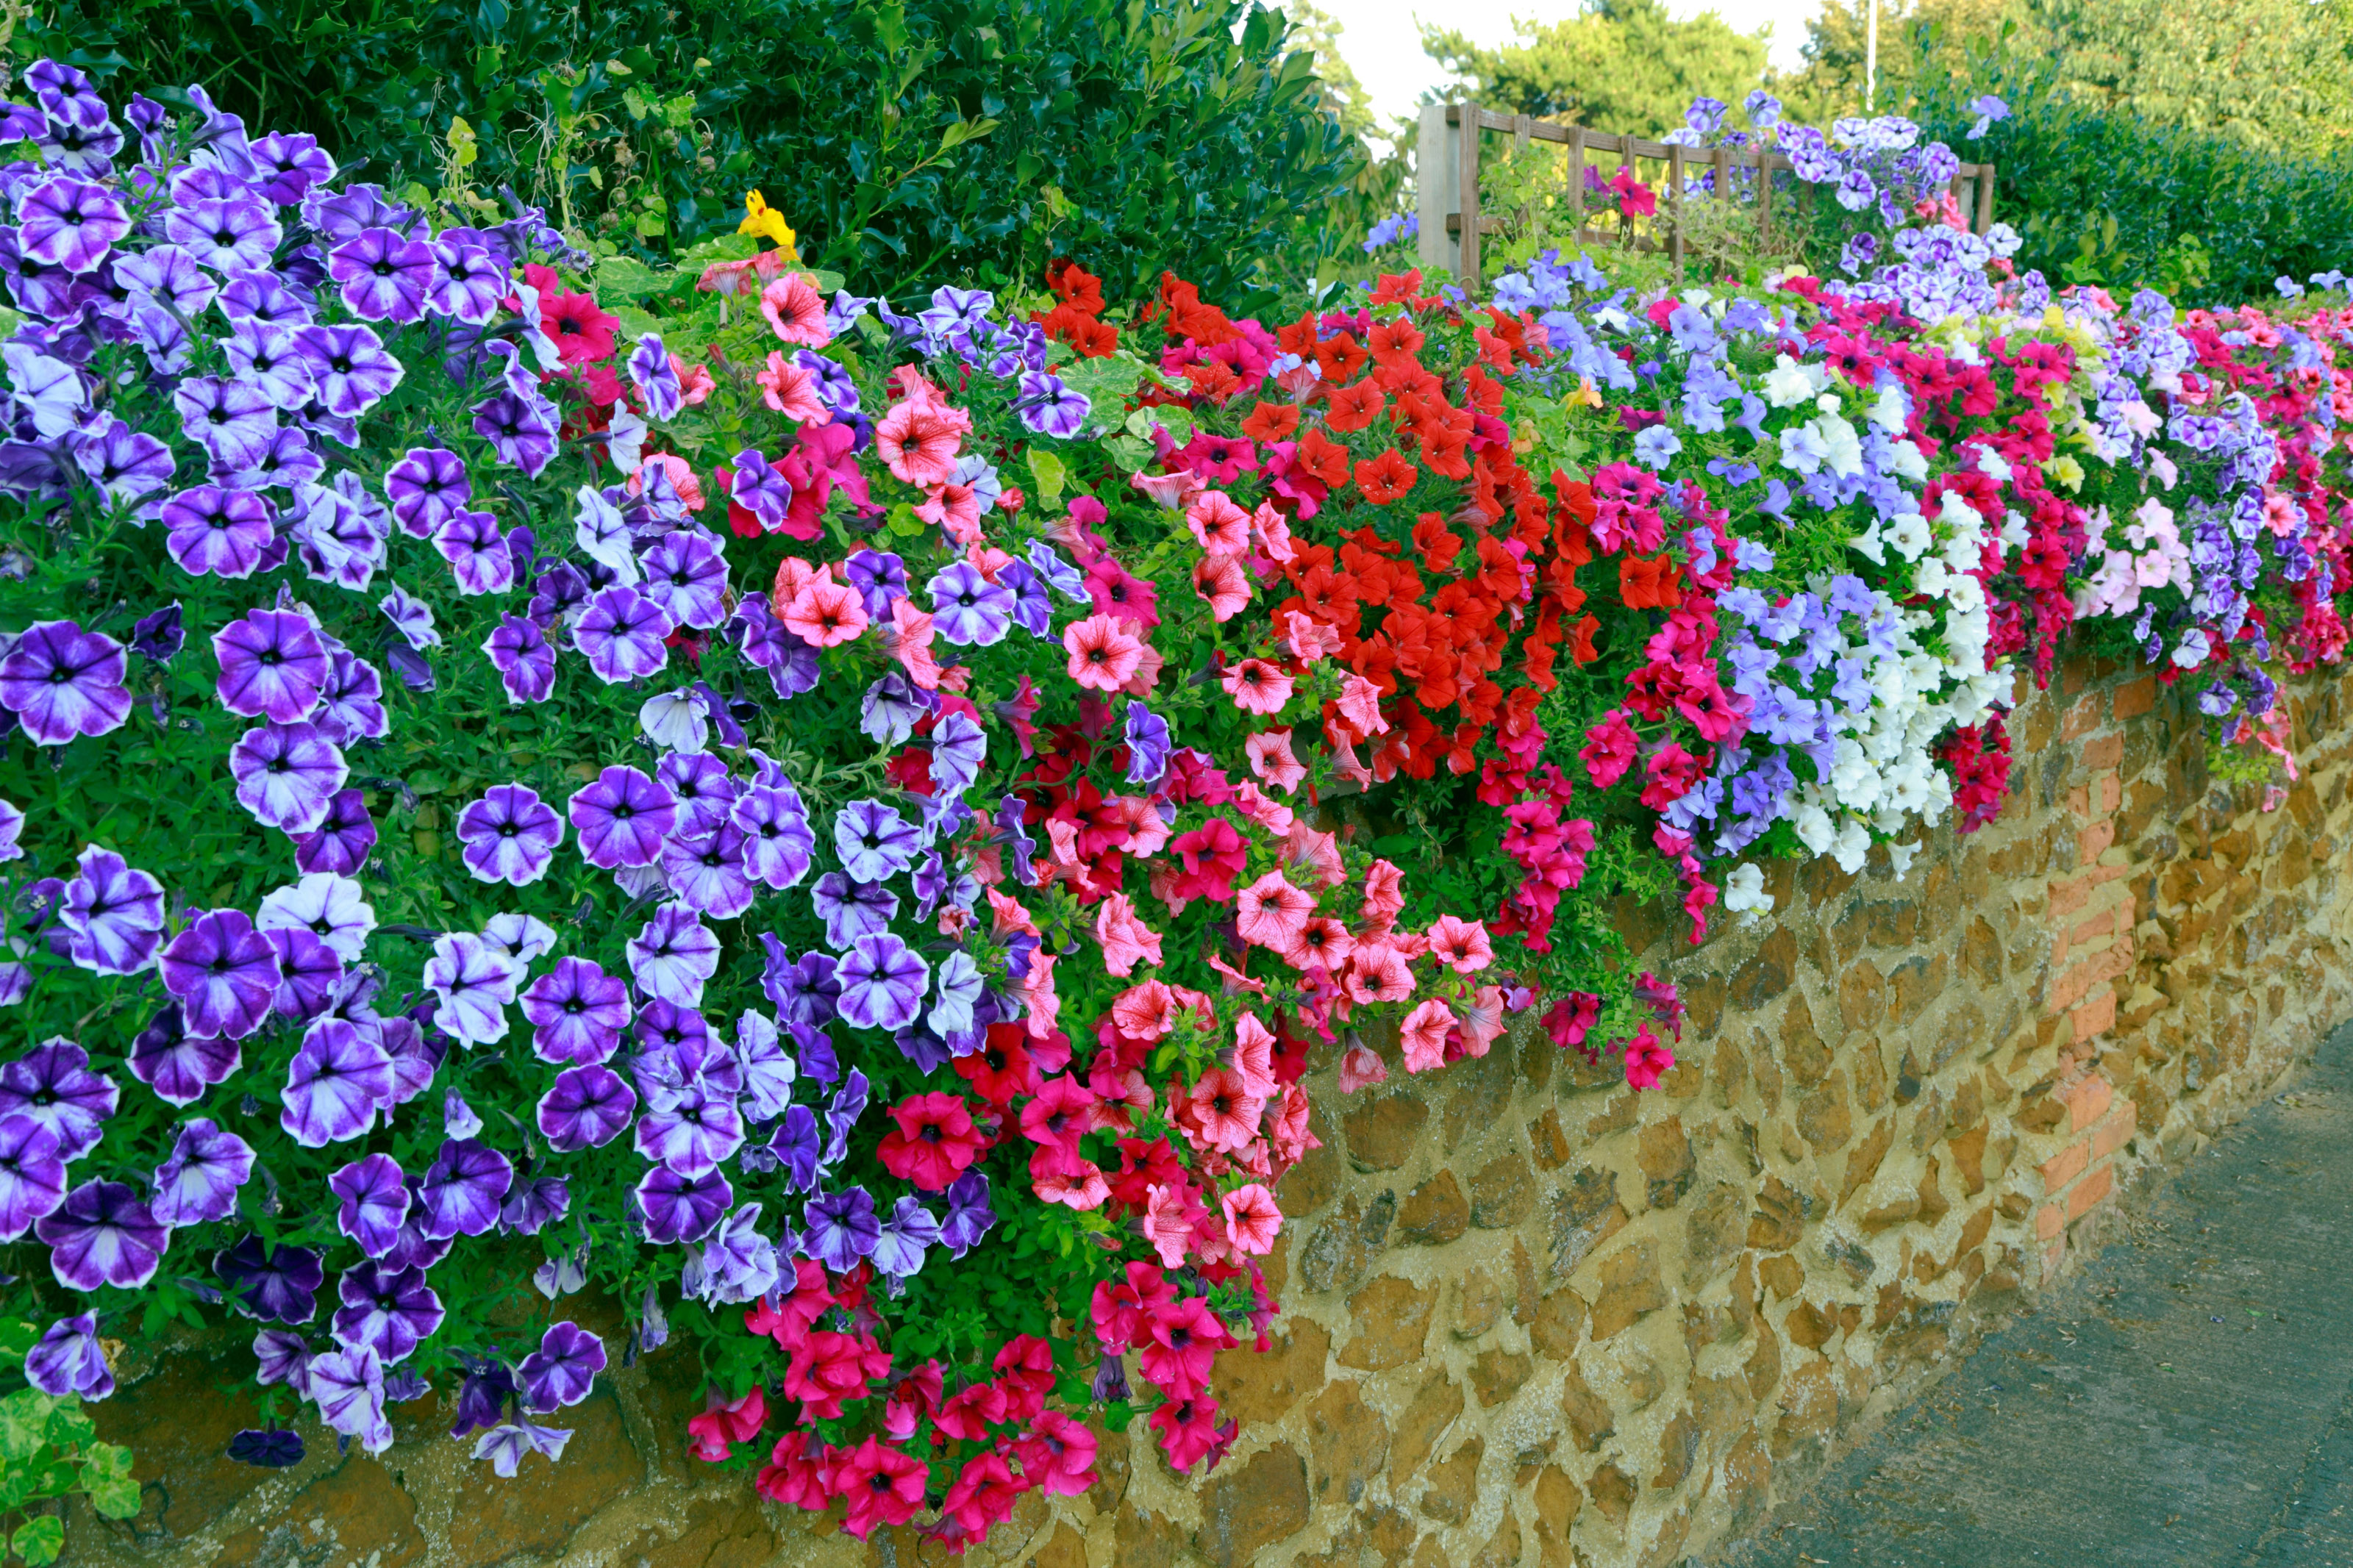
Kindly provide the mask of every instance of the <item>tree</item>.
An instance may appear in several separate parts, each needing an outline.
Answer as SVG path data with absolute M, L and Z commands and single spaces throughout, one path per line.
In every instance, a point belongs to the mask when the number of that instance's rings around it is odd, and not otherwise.
M 2347 42 L 2340 11 L 2303 0 L 2028 0 L 2031 10 L 2018 43 L 2058 59 L 2070 94 L 2090 105 L 2187 131 L 2223 133 L 2258 147 L 2317 153 L 2342 142 L 2348 128 L 2346 93 Z
M 1521 37 L 1497 49 L 1483 49 L 1459 32 L 1425 26 L 1422 40 L 1429 55 L 1471 82 L 1470 89 L 1482 104 L 1498 110 L 1582 122 L 1595 129 L 1655 137 L 1683 122 L 1685 110 L 1694 98 L 1706 95 L 1735 103 L 1762 81 L 1767 55 L 1765 39 L 1737 32 L 1712 11 L 1683 22 L 1670 16 L 1660 0 L 1588 0 L 1583 14 L 1547 26 L 1515 17 Z
M 1314 60 L 1314 73 L 1321 83 L 1323 108 L 1336 118 L 1343 130 L 1362 140 L 1377 133 L 1376 119 L 1366 89 L 1339 51 L 1337 20 L 1309 0 L 1289 0 L 1282 7 L 1292 22 L 1286 46 L 1310 53 Z
M 1880 0 L 1876 106 L 1882 113 L 1902 109 L 1925 72 L 1932 69 L 1957 79 L 1968 76 L 1971 56 L 1999 41 L 2004 20 L 2023 16 L 2023 0 Z M 1773 83 L 1791 120 L 1825 126 L 1836 118 L 1864 113 L 1868 12 L 1873 0 L 1828 0 L 1810 23 L 1802 69 Z

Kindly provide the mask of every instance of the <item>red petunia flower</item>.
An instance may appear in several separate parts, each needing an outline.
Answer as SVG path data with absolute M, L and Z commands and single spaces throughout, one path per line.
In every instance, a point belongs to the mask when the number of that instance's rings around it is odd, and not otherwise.
M 892 1109 L 889 1114 L 898 1126 L 879 1141 L 877 1156 L 893 1175 L 931 1192 L 943 1191 L 979 1157 L 986 1146 L 960 1097 L 949 1092 L 932 1092 L 909 1098 Z
M 1419 480 L 1419 471 L 1392 446 L 1372 459 L 1356 462 L 1353 471 L 1355 480 L 1366 500 L 1376 505 L 1386 505 L 1404 499 Z

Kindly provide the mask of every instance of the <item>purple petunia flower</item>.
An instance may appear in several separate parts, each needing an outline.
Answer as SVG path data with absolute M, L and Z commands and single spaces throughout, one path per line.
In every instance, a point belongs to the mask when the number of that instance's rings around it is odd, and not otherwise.
M 168 1241 L 168 1233 L 128 1184 L 91 1180 L 69 1193 L 58 1208 L 34 1223 L 35 1235 L 50 1248 L 52 1270 L 59 1284 L 86 1293 L 107 1284 L 128 1289 L 142 1286 L 153 1277 Z
M 847 950 L 860 937 L 882 931 L 899 909 L 898 896 L 881 884 L 855 882 L 841 872 L 829 872 L 819 878 L 812 889 L 812 907 L 825 924 L 827 944 L 838 950 Z
M 385 1390 L 383 1366 L 375 1352 L 367 1345 L 352 1345 L 313 1357 L 305 1379 L 307 1394 L 318 1405 L 322 1421 L 334 1430 L 360 1441 L 364 1451 L 378 1454 L 392 1445 L 393 1430 L 384 1413 Z
M 361 325 L 304 326 L 296 331 L 297 347 L 309 363 L 318 385 L 319 401 L 331 415 L 355 418 L 399 385 L 405 373 L 400 362 L 386 351 L 376 332 Z
M 678 900 L 692 910 L 719 919 L 732 919 L 744 913 L 753 901 L 755 889 L 744 866 L 747 839 L 741 830 L 725 822 L 710 831 L 694 837 L 676 836 L 664 842 L 662 859 L 664 876 Z
M 505 271 L 489 247 L 481 245 L 452 242 L 448 236 L 433 241 L 429 247 L 434 266 L 434 279 L 425 299 L 427 310 L 472 325 L 487 323 L 496 312 L 501 298 L 507 290 Z
M 552 1465 L 560 1460 L 573 1431 L 544 1426 L 525 1420 L 516 1423 L 500 1425 L 483 1434 L 471 1451 L 475 1460 L 489 1458 L 497 1476 L 509 1479 L 516 1474 L 522 1457 L 534 1451 L 549 1458 Z
M 543 702 L 552 694 L 556 668 L 556 651 L 538 625 L 531 620 L 502 613 L 499 626 L 483 643 L 484 650 L 501 677 L 501 683 L 511 704 Z
M 182 491 L 163 504 L 159 517 L 167 530 L 166 547 L 176 563 L 193 575 L 213 574 L 237 580 L 252 575 L 273 540 L 270 502 L 256 492 L 206 485 Z
M 941 797 L 960 797 L 974 785 L 987 757 L 987 736 L 972 716 L 959 710 L 945 714 L 934 728 L 932 738 L 933 749 L 929 773 L 936 791 Z
M 37 1220 L 53 1212 L 65 1198 L 67 1170 L 56 1128 L 20 1112 L 0 1116 L 0 1241 L 13 1241 L 22 1237 Z
M 783 1166 L 787 1184 L 794 1192 L 815 1192 L 823 1144 L 815 1110 L 811 1107 L 796 1105 L 788 1107 L 766 1145 L 769 1153 Z
M 377 831 L 365 807 L 363 791 L 346 788 L 331 796 L 325 815 L 313 830 L 295 839 L 297 865 L 306 873 L 325 872 L 346 877 L 361 868 L 377 840 Z
M 649 676 L 663 668 L 668 655 L 663 641 L 677 626 L 664 608 L 631 587 L 616 585 L 595 594 L 573 628 L 574 646 L 587 658 L 592 670 L 607 684 Z
M 22 1115 L 50 1129 L 58 1136 L 59 1158 L 70 1162 L 80 1158 L 98 1145 L 105 1122 L 117 1110 L 120 1090 L 111 1079 L 90 1070 L 90 1056 L 81 1046 L 55 1037 L 0 1069 L 0 1117 Z
M 450 565 L 460 595 L 504 594 L 514 585 L 514 560 L 493 514 L 480 511 L 457 510 L 434 534 L 435 548 Z
M 632 1016 L 624 980 L 606 974 L 598 965 L 587 960 L 568 956 L 558 960 L 550 973 L 534 981 L 521 995 L 523 1014 L 533 1026 L 533 1048 L 542 1060 L 555 1064 L 595 1064 L 611 1057 Z
M 885 931 L 859 937 L 837 970 L 842 985 L 839 1015 L 853 1026 L 889 1030 L 909 1026 L 919 1016 L 929 982 L 928 966 L 897 935 Z
M 44 621 L 31 625 L 0 660 L 0 706 L 17 715 L 27 735 L 38 745 L 59 745 L 79 736 L 101 736 L 121 726 L 130 712 L 131 697 L 124 686 L 128 662 L 121 644 L 100 634 L 85 632 L 73 621 Z
M 699 1177 L 688 1176 L 663 1166 L 656 1166 L 637 1184 L 634 1199 L 646 1222 L 648 1240 L 659 1245 L 697 1241 L 706 1235 L 733 1203 L 733 1191 L 725 1178 L 715 1171 Z
M 238 1462 L 264 1468 L 290 1468 L 300 1463 L 306 1454 L 303 1440 L 299 1432 L 283 1428 L 247 1428 L 239 1431 L 232 1437 L 226 1450 L 227 1457 Z
M 355 1241 L 369 1258 L 380 1258 L 393 1249 L 411 1206 L 411 1196 L 399 1166 L 389 1154 L 372 1152 L 338 1169 L 329 1179 L 330 1191 L 340 1200 L 336 1223 L 341 1233 Z
M 440 447 L 411 447 L 387 472 L 384 483 L 395 520 L 411 537 L 427 538 L 459 511 L 473 492 L 463 460 L 455 453 Z
M 88 846 L 77 859 L 79 875 L 68 882 L 58 921 L 68 937 L 67 952 L 79 966 L 100 973 L 132 974 L 149 967 L 161 945 L 164 914 L 163 885 L 155 877 L 132 868 L 119 854 Z
M 928 1247 L 941 1244 L 943 1234 L 940 1223 L 914 1196 L 908 1194 L 898 1197 L 889 1216 L 881 1221 L 872 1258 L 878 1272 L 902 1278 L 911 1277 L 921 1270 Z
M 25 1357 L 25 1373 L 32 1386 L 55 1398 L 79 1396 L 94 1401 L 107 1399 L 114 1390 L 116 1384 L 97 1336 L 95 1312 L 87 1312 L 55 1321 Z
M 952 1259 L 959 1259 L 974 1247 L 997 1222 L 990 1204 L 988 1177 L 979 1170 L 967 1170 L 952 1183 L 946 1192 L 947 1213 L 940 1226 L 940 1242 L 949 1247 Z
M 561 1071 L 537 1105 L 536 1123 L 557 1152 L 567 1152 L 604 1144 L 630 1124 L 638 1097 L 619 1075 L 604 1067 L 591 1064 Z
M 177 467 L 167 445 L 154 436 L 132 430 L 118 418 L 109 420 L 102 431 L 68 438 L 79 469 L 117 506 L 132 505 L 167 489 Z M 132 515 L 142 521 L 160 514 L 160 501 L 137 506 Z
M 151 1206 L 157 1222 L 172 1228 L 227 1219 L 237 1212 L 237 1194 L 251 1174 L 256 1153 L 241 1137 L 223 1130 L 209 1119 L 198 1118 L 183 1124 L 170 1155 L 154 1173 L 156 1194 Z
M 389 1104 L 394 1089 L 394 1063 L 380 1037 L 343 1019 L 329 1016 L 311 1023 L 290 1065 L 280 1120 L 285 1131 L 306 1148 L 321 1148 L 366 1133 L 378 1106 Z
M 714 1094 L 696 1085 L 675 1093 L 666 1093 L 636 1121 L 635 1146 L 640 1154 L 685 1175 L 698 1176 L 717 1169 L 740 1148 L 744 1139 L 741 1120 L 730 1097 Z
M 678 808 L 670 791 L 635 768 L 617 765 L 605 768 L 596 782 L 575 793 L 568 804 L 568 815 L 585 859 L 605 870 L 649 865 L 659 858 L 661 841 L 675 826 Z
M 77 178 L 54 177 L 26 191 L 17 199 L 17 241 L 25 258 L 76 274 L 90 273 L 105 258 L 111 247 L 132 233 L 132 218 L 121 201 L 102 185 Z
M 783 527 L 792 501 L 793 489 L 755 447 L 738 452 L 733 463 L 733 479 L 730 493 L 731 500 L 752 514 L 765 531 L 774 531 Z
M 707 754 L 672 753 L 661 758 L 656 775 L 679 802 L 680 815 L 672 835 L 683 837 L 704 834 L 727 822 L 739 788 L 722 761 Z
M 628 359 L 628 374 L 644 398 L 648 417 L 657 421 L 667 421 L 676 417 L 683 405 L 683 388 L 659 334 L 649 333 L 642 336 Z
M 834 824 L 834 846 L 848 876 L 858 882 L 879 883 L 908 868 L 922 846 L 922 833 L 888 805 L 869 798 L 850 802 L 837 814 Z
M 321 1255 L 312 1249 L 284 1246 L 269 1247 L 255 1235 L 248 1234 L 230 1248 L 214 1256 L 213 1270 L 231 1293 L 237 1311 L 247 1317 L 292 1325 L 308 1322 L 316 1314 L 315 1294 L 324 1280 Z
M 329 657 L 318 631 L 305 616 L 294 611 L 255 609 L 212 636 L 211 642 L 220 668 L 216 693 L 225 708 L 240 716 L 290 724 L 307 718 L 316 707 L 330 673 Z
M 729 820 L 744 837 L 743 855 L 745 875 L 780 891 L 797 884 L 810 868 L 815 836 L 797 792 L 787 786 L 754 785 L 744 793 L 732 808 Z
M 266 271 L 284 232 L 265 204 L 249 198 L 215 196 L 188 201 L 165 216 L 165 234 L 170 242 L 186 249 L 197 261 L 219 273 Z
M 336 649 L 330 658 L 328 679 L 311 720 L 331 742 L 343 746 L 363 739 L 380 739 L 388 731 L 389 721 L 383 704 L 383 678 L 374 667 L 345 649 Z
M 343 300 L 354 315 L 367 321 L 387 321 L 399 324 L 413 322 L 422 315 L 427 293 L 437 280 L 438 268 L 429 247 L 385 227 L 369 227 L 333 247 L 328 254 L 328 276 L 340 285 Z
M 255 321 L 239 321 L 221 345 L 231 370 L 236 373 L 237 384 L 248 388 L 270 407 L 290 414 L 299 412 L 316 396 L 317 382 L 311 364 L 300 349 L 294 327 Z
M 718 544 L 710 536 L 678 529 L 663 535 L 640 558 L 644 580 L 638 591 L 661 609 L 675 624 L 701 629 L 716 628 L 725 617 L 724 594 L 728 569 Z
M 132 1074 L 171 1105 L 186 1105 L 201 1098 L 215 1084 L 222 1081 L 241 1064 L 241 1048 L 235 1041 L 214 1037 L 191 1037 L 185 1032 L 180 1005 L 167 1003 L 148 1025 L 133 1037 L 127 1061 Z
M 704 984 L 715 974 L 720 952 L 719 940 L 700 924 L 691 910 L 677 902 L 659 906 L 626 949 L 633 978 L 643 993 L 688 1009 L 699 1005 Z
M 493 1226 L 513 1178 L 513 1166 L 504 1154 L 474 1140 L 447 1141 L 420 1183 L 418 1196 L 422 1206 L 421 1232 L 430 1239 L 439 1240 L 460 1235 L 480 1236 Z
M 551 1325 L 543 1334 L 539 1349 L 525 1359 L 518 1372 L 524 1409 L 535 1414 L 547 1414 L 587 1398 L 596 1374 L 607 1369 L 607 1353 L 599 1337 L 568 1321 Z
M 357 882 L 332 873 L 311 873 L 264 896 L 258 911 L 257 927 L 264 931 L 301 930 L 317 936 L 346 963 L 360 963 L 368 936 L 376 927 L 373 907 L 364 901 L 364 889 Z
M 1016 599 L 1012 589 L 989 582 L 975 565 L 958 560 L 934 575 L 927 585 L 938 636 L 950 644 L 986 647 L 1000 642 L 1009 626 Z
M 173 403 L 182 416 L 182 435 L 204 447 L 218 466 L 228 468 L 243 468 L 279 427 L 274 406 L 258 388 L 223 378 L 197 377 L 184 381 L 173 392 Z
M 256 1333 L 252 1348 L 257 1360 L 256 1383 L 263 1387 L 283 1384 L 300 1392 L 306 1381 L 308 1369 L 313 1356 L 302 1335 L 284 1329 L 263 1329 Z
M 541 404 L 528 401 L 511 390 L 501 391 L 474 405 L 473 430 L 491 442 L 500 459 L 522 469 L 527 478 L 536 478 L 554 458 L 557 448 L 557 429 L 551 416 Z
M 821 1194 L 808 1200 L 804 1211 L 806 1227 L 801 1245 L 804 1253 L 838 1273 L 847 1273 L 860 1260 L 874 1254 L 881 1231 L 871 1195 L 860 1185 L 835 1194 Z
M 711 1304 L 736 1304 L 761 1298 L 776 1289 L 781 1277 L 776 1244 L 756 1229 L 763 1205 L 755 1203 L 736 1209 L 705 1241 L 700 1253 L 690 1261 L 681 1282 L 685 1294 Z
M 1014 403 L 1025 426 L 1037 434 L 1069 440 L 1084 426 L 1092 409 L 1092 401 L 1048 371 L 1028 370 L 1019 376 L 1020 395 Z
M 346 783 L 350 772 L 342 752 L 312 723 L 302 721 L 288 724 L 268 723 L 246 731 L 230 750 L 230 769 L 237 782 L 236 797 L 260 823 L 295 836 L 314 830 L 325 820 L 329 801 Z
M 1142 701 L 1130 701 L 1124 732 L 1130 754 L 1125 774 L 1127 783 L 1146 786 L 1157 783 L 1166 771 L 1172 748 L 1170 731 L 1166 720 L 1155 714 Z
M 388 1268 L 369 1261 L 347 1269 L 338 1279 L 338 1298 L 343 1305 L 333 1314 L 332 1331 L 340 1346 L 367 1346 L 385 1366 L 394 1365 L 406 1359 L 441 1325 L 446 1312 L 437 1293 L 428 1287 L 424 1271 L 414 1268 Z
M 193 255 L 181 247 L 165 244 L 134 255 L 115 258 L 113 270 L 116 282 L 130 290 L 135 299 L 142 296 L 166 305 L 190 320 L 201 314 L 216 297 L 218 287 Z
M 570 1193 L 566 1179 L 544 1176 L 517 1185 L 501 1206 L 501 1225 L 503 1229 L 524 1235 L 537 1235 L 542 1229 L 563 1219 L 569 1211 Z
M 481 798 L 468 805 L 459 815 L 456 829 L 464 845 L 462 858 L 476 880 L 523 887 L 537 881 L 546 874 L 564 835 L 563 822 L 534 791 L 517 784 L 493 785 Z
M 272 1005 L 279 1016 L 304 1025 L 333 1007 L 345 977 L 343 958 L 324 940 L 307 929 L 280 929 L 264 931 L 279 957 L 281 983 Z
M 504 1037 L 510 1026 L 503 1009 L 513 1002 L 525 970 L 523 965 L 473 933 L 456 932 L 437 939 L 424 972 L 424 981 L 440 1001 L 431 1018 L 435 1026 L 467 1044 L 491 1044 Z

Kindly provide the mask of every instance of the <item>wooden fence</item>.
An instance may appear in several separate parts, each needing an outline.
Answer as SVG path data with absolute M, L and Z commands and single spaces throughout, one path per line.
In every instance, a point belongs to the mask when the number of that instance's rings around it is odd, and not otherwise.
M 1700 168 L 1713 169 L 1716 192 L 1731 190 L 1733 170 L 1755 171 L 1756 214 L 1760 229 L 1769 237 L 1774 221 L 1776 172 L 1795 172 L 1793 163 L 1782 153 L 1729 147 L 1693 148 L 1488 110 L 1473 103 L 1424 105 L 1419 124 L 1417 173 L 1419 261 L 1447 268 L 1474 295 L 1481 286 L 1482 237 L 1504 230 L 1504 219 L 1482 212 L 1480 195 L 1482 132 L 1509 132 L 1519 150 L 1536 141 L 1562 144 L 1568 156 L 1565 191 L 1575 245 L 1620 244 L 1616 231 L 1586 225 L 1587 195 L 1583 174 L 1588 152 L 1614 155 L 1630 166 L 1637 158 L 1662 161 L 1667 166 L 1656 226 L 1665 238 L 1641 238 L 1639 247 L 1664 249 L 1681 277 L 1684 256 L 1683 207 L 1687 176 Z M 1955 199 L 1980 236 L 1991 226 L 1995 165 L 1961 163 L 1950 184 Z M 1814 186 L 1793 180 L 1795 203 L 1801 213 L 1810 205 Z

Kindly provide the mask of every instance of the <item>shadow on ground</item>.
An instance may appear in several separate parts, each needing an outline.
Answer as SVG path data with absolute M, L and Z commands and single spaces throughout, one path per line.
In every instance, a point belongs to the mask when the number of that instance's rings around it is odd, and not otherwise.
M 2118 1222 L 2096 1258 L 1975 1352 L 1752 1536 L 1710 1558 L 1715 1567 L 2013 1568 L 2018 1564 L 2353 1567 L 2353 1024 L 2323 1041 L 2311 1068 L 2189 1163 L 2142 1215 Z

